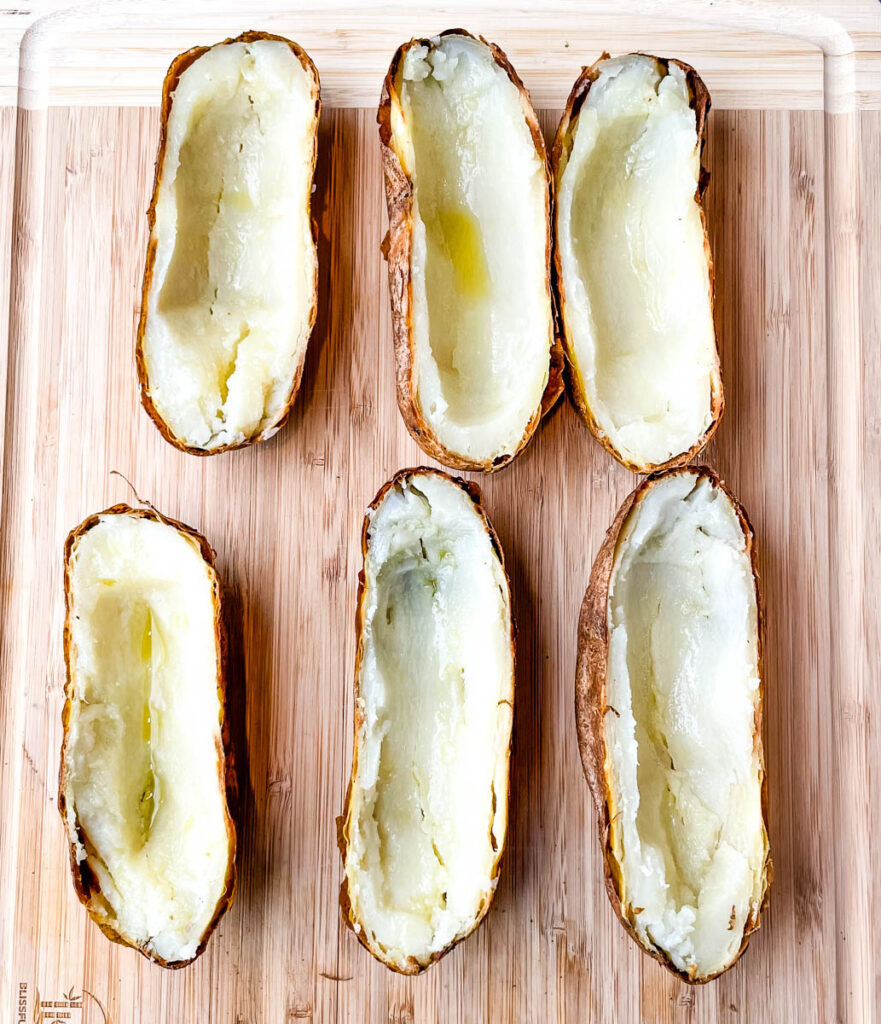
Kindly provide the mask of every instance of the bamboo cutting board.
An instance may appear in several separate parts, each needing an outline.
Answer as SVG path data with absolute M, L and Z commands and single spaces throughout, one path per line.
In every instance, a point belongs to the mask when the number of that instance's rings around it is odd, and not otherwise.
M 509 11 L 499 2 L 458 8 L 332 6 L 242 13 L 184 2 L 99 3 L 39 20 L 16 46 L 11 11 L 0 22 L 9 33 L 0 46 L 0 241 L 10 258 L 0 284 L 0 394 L 5 402 L 0 563 L 0 1014 L 4 1020 L 97 1022 L 354 1022 L 869 1021 L 875 1013 L 881 879 L 874 846 L 881 840 L 880 742 L 876 720 L 878 647 L 881 418 L 872 399 L 881 384 L 881 10 L 871 1 L 790 7 L 744 0 L 553 4 Z M 519 631 L 511 819 L 501 882 L 492 910 L 479 931 L 420 979 L 396 977 L 374 962 L 341 923 L 336 899 L 342 874 L 335 829 L 350 768 L 355 600 L 362 514 L 380 485 L 398 468 L 426 463 L 396 410 L 388 295 L 379 247 L 385 226 L 375 108 L 387 62 L 401 40 L 460 24 L 501 44 L 532 91 L 548 136 L 579 69 L 602 52 L 640 49 L 693 62 L 714 94 L 706 158 L 712 174 L 708 212 L 716 266 L 717 314 L 728 409 L 707 457 L 742 499 L 756 527 L 767 620 L 766 736 L 775 876 L 769 910 L 744 959 L 720 981 L 689 989 L 642 955 L 616 922 L 605 895 L 593 814 L 576 747 L 573 707 L 576 622 L 592 559 L 619 503 L 637 481 L 595 444 L 567 402 L 560 403 L 513 466 L 479 482 L 508 559 Z M 101 936 L 74 896 L 56 798 L 63 679 L 61 554 L 66 533 L 89 513 L 134 497 L 126 478 L 142 498 L 202 531 L 213 545 L 236 611 L 231 709 L 241 794 L 238 895 L 201 960 L 183 971 L 167 972 Z M 197 460 L 164 443 L 137 401 L 133 356 L 162 75 L 176 52 L 247 28 L 287 34 L 309 50 L 321 74 L 324 100 L 314 212 L 319 227 L 320 310 L 294 415 L 276 439 L 253 448 Z

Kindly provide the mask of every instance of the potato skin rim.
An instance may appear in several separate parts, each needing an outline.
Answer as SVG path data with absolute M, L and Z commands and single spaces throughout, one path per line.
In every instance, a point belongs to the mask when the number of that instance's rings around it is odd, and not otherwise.
M 147 212 L 148 239 L 135 350 L 135 364 L 141 403 L 165 440 L 180 451 L 196 456 L 209 456 L 244 447 L 269 439 L 285 425 L 292 411 L 301 382 L 309 343 L 317 317 L 319 274 L 317 255 L 317 226 L 311 216 L 311 192 L 307 194 L 306 200 L 313 250 L 316 254 L 312 285 L 313 300 L 309 315 L 308 334 L 285 405 L 276 420 L 258 433 L 243 440 L 208 449 L 190 445 L 176 436 L 160 415 L 152 399 L 143 349 L 148 313 L 148 299 L 153 278 L 157 240 L 155 234 L 155 219 L 167 143 L 167 127 L 175 90 L 183 73 L 205 53 L 216 46 L 263 41 L 281 41 L 290 48 L 312 81 L 315 104 L 313 123 L 310 174 L 313 184 L 317 160 L 317 138 L 321 111 L 320 82 L 317 69 L 306 51 L 295 42 L 277 34 L 252 30 L 210 45 L 196 46 L 176 56 L 169 67 L 163 82 L 160 112 L 159 140 L 154 169 L 154 184 Z
M 462 471 L 494 472 L 509 464 L 529 444 L 541 420 L 557 401 L 564 389 L 563 375 L 564 355 L 559 332 L 556 302 L 552 281 L 552 257 L 553 180 L 542 133 L 528 92 L 504 52 L 496 45 L 459 27 L 441 32 L 437 38 L 459 36 L 478 41 L 488 47 L 495 63 L 502 68 L 518 91 L 521 107 L 538 155 L 545 169 L 546 277 L 552 312 L 552 335 L 549 341 L 549 376 L 539 406 L 528 423 L 515 451 L 493 460 L 470 459 L 443 446 L 422 413 L 415 387 L 415 345 L 413 337 L 411 251 L 413 227 L 414 184 L 411 175 L 405 170 L 395 149 L 391 121 L 392 104 L 401 106 L 396 82 L 406 54 L 415 46 L 434 47 L 431 38 L 415 38 L 400 46 L 394 55 L 384 80 L 377 116 L 389 227 L 381 248 L 388 265 L 398 406 L 409 433 L 425 453 L 450 468 Z
M 359 572 L 355 619 L 356 639 L 356 659 L 354 677 L 354 720 L 352 766 L 342 814 L 336 820 L 338 846 L 343 863 L 343 875 L 339 896 L 340 911 L 344 922 L 371 955 L 395 973 L 412 976 L 421 974 L 473 933 L 484 920 L 493 901 L 507 841 L 510 800 L 506 798 L 504 837 L 496 853 L 490 880 L 492 885 L 470 928 L 443 949 L 431 954 L 427 962 L 422 963 L 414 957 L 408 957 L 406 968 L 400 967 L 371 945 L 352 907 L 345 870 L 346 854 L 350 837 L 352 808 L 351 803 L 353 785 L 357 774 L 359 755 L 358 736 L 364 721 L 359 706 L 359 677 L 364 654 L 363 629 L 366 588 L 364 567 L 368 551 L 368 535 L 372 514 L 384 500 L 388 492 L 400 483 L 422 476 L 436 476 L 454 484 L 466 492 L 483 524 L 498 560 L 506 586 L 510 616 L 512 727 L 506 753 L 508 772 L 506 797 L 510 797 L 510 766 L 513 737 L 513 704 L 516 693 L 516 627 L 511 604 L 511 589 L 500 541 L 482 503 L 481 491 L 477 484 L 432 467 L 421 466 L 398 471 L 382 486 L 365 512 L 361 535 L 362 568 Z
M 135 509 L 123 502 L 89 516 L 68 534 L 64 547 L 64 585 L 65 615 L 63 637 L 65 668 L 65 700 L 62 712 L 63 735 L 60 756 L 58 791 L 58 806 L 67 839 L 72 881 L 77 895 L 92 920 L 108 938 L 119 944 L 136 950 L 149 960 L 167 969 L 176 970 L 192 964 L 204 951 L 211 935 L 233 900 L 237 881 L 236 863 L 237 843 L 236 825 L 231 809 L 237 806 L 237 781 L 234 755 L 229 728 L 227 684 L 228 642 L 223 617 L 224 610 L 221 583 L 215 567 L 214 553 L 205 537 L 193 528 L 163 515 L 151 507 Z M 219 781 L 225 796 L 228 859 L 224 889 L 215 907 L 215 912 L 202 934 L 197 950 L 190 959 L 169 962 L 149 952 L 116 930 L 92 904 L 91 894 L 101 889 L 85 862 L 78 862 L 67 818 L 66 788 L 70 769 L 67 754 L 73 686 L 71 675 L 72 641 L 71 556 L 78 541 L 107 515 L 123 515 L 166 524 L 196 542 L 212 579 L 216 649 L 218 653 L 217 668 L 217 691 L 221 709 L 221 737 L 217 752 Z M 75 823 L 79 839 L 85 847 L 88 837 L 81 831 L 77 817 Z
M 578 744 L 583 770 L 594 804 L 599 842 L 602 850 L 605 888 L 615 914 L 627 932 L 644 953 L 656 960 L 682 981 L 694 985 L 705 984 L 729 970 L 745 952 L 751 936 L 760 926 L 761 914 L 768 903 L 773 870 L 768 838 L 768 787 L 762 735 L 764 704 L 764 609 L 761 597 L 754 532 L 744 507 L 714 470 L 706 466 L 689 466 L 665 470 L 649 476 L 624 500 L 606 534 L 593 565 L 579 616 L 575 689 L 575 714 Z M 606 684 L 609 635 L 607 614 L 609 593 L 621 532 L 632 512 L 656 483 L 667 477 L 686 473 L 697 478 L 705 477 L 728 497 L 736 513 L 744 535 L 751 568 L 757 607 L 757 660 L 759 683 L 755 714 L 754 742 L 757 749 L 761 782 L 762 825 L 765 835 L 764 886 L 761 899 L 745 922 L 741 946 L 728 963 L 718 971 L 704 977 L 693 977 L 678 968 L 661 949 L 644 945 L 622 904 L 620 870 L 610 843 L 611 823 L 609 808 L 610 781 L 605 770 L 606 753 L 604 719 L 606 709 Z
M 619 452 L 593 415 L 574 354 L 574 347 L 566 326 L 565 311 L 565 292 L 560 251 L 557 236 L 555 211 L 554 277 L 558 304 L 559 329 L 566 360 L 566 375 L 570 397 L 579 414 L 597 441 L 621 464 L 635 473 L 648 474 L 688 465 L 706 446 L 715 434 L 724 412 L 725 404 L 718 331 L 714 326 L 715 365 L 711 377 L 711 423 L 691 448 L 661 463 L 638 463 L 627 459 Z M 695 112 L 697 137 L 700 156 L 700 169 L 695 197 L 703 229 L 704 248 L 709 274 L 709 295 L 711 314 L 715 308 L 715 272 L 708 232 L 704 197 L 710 178 L 702 159 L 706 143 L 707 116 L 711 108 L 711 97 L 703 81 L 693 67 L 678 59 L 657 57 L 640 51 L 627 55 L 649 58 L 666 71 L 671 64 L 680 68 L 685 75 L 691 98 L 690 106 Z M 573 85 L 556 133 L 550 156 L 554 185 L 557 190 L 567 163 L 581 108 L 586 100 L 593 82 L 598 78 L 603 63 L 611 58 L 605 50 L 593 64 L 583 69 Z

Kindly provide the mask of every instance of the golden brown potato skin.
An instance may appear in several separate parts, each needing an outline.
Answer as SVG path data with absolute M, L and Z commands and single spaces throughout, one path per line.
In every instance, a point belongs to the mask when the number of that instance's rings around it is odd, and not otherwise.
M 702 437 L 687 451 L 659 464 L 636 464 L 622 457 L 596 420 L 589 406 L 583 382 L 576 368 L 572 341 L 566 328 L 565 311 L 565 291 L 559 247 L 554 248 L 554 274 L 556 285 L 559 328 L 567 364 L 567 377 L 572 401 L 596 440 L 618 461 L 627 468 L 638 473 L 652 473 L 688 464 L 704 449 L 716 431 L 724 411 L 724 392 L 717 334 L 715 339 L 716 363 L 711 396 L 712 420 Z M 593 83 L 600 73 L 600 65 L 611 57 L 604 51 L 600 58 L 590 66 L 583 69 L 570 92 L 555 138 L 550 157 L 554 187 L 559 189 L 560 179 L 570 154 L 578 116 Z M 663 70 L 673 63 L 684 72 L 691 94 L 691 107 L 695 111 L 697 136 L 702 157 L 706 141 L 706 124 L 711 105 L 710 95 L 703 81 L 691 66 L 679 60 L 651 57 Z M 695 195 L 704 231 L 704 245 L 709 273 L 710 307 L 714 307 L 714 267 L 708 234 L 703 198 L 709 182 L 709 174 L 701 161 L 698 185 Z
M 149 231 L 135 353 L 135 363 L 142 405 L 165 439 L 179 450 L 193 455 L 207 456 L 257 443 L 270 437 L 285 424 L 291 412 L 301 381 L 308 346 L 307 342 L 295 374 L 284 410 L 274 423 L 258 434 L 243 440 L 209 449 L 191 446 L 176 436 L 158 413 L 152 400 L 143 350 L 143 343 L 147 319 L 148 297 L 153 277 L 157 242 L 154 233 L 156 212 L 167 142 L 167 127 L 175 90 L 181 76 L 193 63 L 213 46 L 269 40 L 283 42 L 290 48 L 314 83 L 315 112 L 310 175 L 313 180 L 317 158 L 317 131 L 321 108 L 319 75 L 309 55 L 296 43 L 282 36 L 259 31 L 247 31 L 236 37 L 224 40 L 219 44 L 195 47 L 178 55 L 172 62 L 164 79 L 160 112 L 159 144 L 155 165 L 153 190 L 147 213 Z M 317 317 L 318 267 L 316 263 L 313 279 L 313 293 L 316 297 L 310 312 L 309 327 L 310 334 Z M 313 246 L 317 245 L 317 232 L 314 220 L 310 219 Z M 311 199 L 307 196 L 307 202 L 311 207 Z
M 383 485 L 366 511 L 363 523 L 361 543 L 362 566 L 367 557 L 370 513 L 380 505 L 388 491 L 399 483 L 417 475 L 435 475 L 455 483 L 469 495 L 483 523 L 499 562 L 510 593 L 510 581 L 504 562 L 504 555 L 497 535 L 482 505 L 480 488 L 474 483 L 430 467 L 419 467 L 399 471 Z M 363 654 L 363 622 L 365 599 L 365 575 L 363 569 L 359 572 L 355 622 L 356 636 L 356 657 L 354 691 L 354 720 L 352 768 L 342 815 L 337 818 L 337 834 L 338 846 L 344 865 L 350 834 L 351 796 L 353 783 L 357 774 L 359 752 L 358 739 L 363 723 L 363 716 L 359 708 L 359 677 Z M 377 959 L 394 972 L 409 975 L 418 975 L 447 954 L 481 924 L 491 904 L 494 891 L 486 899 L 469 931 L 435 954 L 425 964 L 411 956 L 404 971 L 367 943 L 364 927 L 356 927 L 359 923 L 352 908 L 348 890 L 348 878 L 344 875 L 340 890 L 339 900 L 342 918 L 364 947 Z M 498 878 L 505 844 L 501 844 L 495 860 L 491 880 Z M 516 671 L 515 623 L 512 615 L 510 640 L 513 666 Z M 511 742 L 506 753 L 510 764 Z M 506 800 L 506 811 L 510 804 Z M 507 816 L 505 833 L 507 837 Z
M 723 970 L 709 976 L 696 978 L 678 969 L 662 951 L 644 946 L 621 902 L 621 883 L 618 863 L 614 857 L 610 839 L 610 782 L 605 769 L 606 756 L 604 718 L 606 710 L 606 681 L 609 641 L 608 600 L 618 540 L 625 521 L 657 480 L 684 470 L 675 468 L 649 476 L 624 501 L 607 533 L 594 563 L 581 609 L 577 634 L 577 661 L 575 691 L 575 713 L 579 748 L 584 772 L 595 806 L 600 844 L 603 854 L 605 887 L 616 916 L 639 947 L 680 979 L 690 984 L 704 984 L 728 970 L 745 951 L 751 934 L 759 928 L 761 912 L 767 904 L 773 870 L 770 854 L 766 854 L 764 895 L 760 905 L 746 923 L 742 944 L 737 954 Z M 755 584 L 758 618 L 758 654 L 759 684 L 755 720 L 755 734 L 762 777 L 761 799 L 763 821 L 768 822 L 768 795 L 762 739 L 762 719 L 764 703 L 764 676 L 762 652 L 763 616 L 760 594 L 753 529 L 741 504 L 711 468 L 705 467 L 688 467 L 688 472 L 707 477 L 730 498 L 744 532 Z
M 67 836 L 72 879 L 78 898 L 102 932 L 113 941 L 137 950 L 148 959 L 166 968 L 177 969 L 187 966 L 200 956 L 219 921 L 232 902 L 236 883 L 236 855 L 237 839 L 235 823 L 228 809 L 236 806 L 237 780 L 228 724 L 226 679 L 227 657 L 227 642 L 224 624 L 221 585 L 214 566 L 214 553 L 204 536 L 185 524 L 164 516 L 152 509 L 134 509 L 125 504 L 118 504 L 87 518 L 68 535 L 64 549 L 64 581 L 65 615 L 63 642 L 66 673 L 64 705 L 62 715 L 63 735 L 60 761 L 58 806 Z M 103 900 L 98 880 L 85 862 L 78 862 L 73 837 L 68 833 L 66 787 L 68 774 L 67 747 L 72 692 L 71 603 L 70 560 L 75 543 L 99 522 L 100 518 L 109 515 L 123 515 L 150 520 L 168 525 L 196 541 L 213 577 L 215 617 L 215 637 L 218 654 L 217 690 L 222 709 L 221 744 L 217 751 L 217 766 L 219 781 L 226 794 L 227 813 L 228 865 L 224 889 L 194 956 L 187 960 L 168 962 L 148 952 L 119 933 L 111 924 L 101 908 Z M 77 821 L 78 838 L 84 846 L 89 846 L 88 838 L 81 830 Z
M 551 340 L 549 377 L 540 406 L 527 427 L 515 453 L 495 460 L 475 461 L 452 452 L 441 444 L 422 414 L 414 382 L 414 344 L 412 336 L 412 313 L 411 249 L 413 229 L 413 181 L 404 169 L 394 147 L 391 119 L 392 103 L 400 104 L 396 82 L 407 51 L 416 46 L 431 46 L 431 39 L 412 39 L 396 51 L 385 78 L 377 118 L 379 129 L 389 227 L 381 248 L 388 263 L 398 406 L 410 434 L 424 452 L 450 468 L 459 470 L 492 472 L 508 464 L 529 443 L 541 418 L 553 407 L 563 390 L 563 351 L 556 329 Z M 482 37 L 458 28 L 442 32 L 439 36 L 458 35 L 477 39 L 489 47 L 496 62 L 505 72 L 520 94 L 522 107 L 539 157 L 545 165 L 547 186 L 545 203 L 547 230 L 546 257 L 547 278 L 550 289 L 552 261 L 551 213 L 553 180 L 547 162 L 546 147 L 528 92 L 502 50 Z

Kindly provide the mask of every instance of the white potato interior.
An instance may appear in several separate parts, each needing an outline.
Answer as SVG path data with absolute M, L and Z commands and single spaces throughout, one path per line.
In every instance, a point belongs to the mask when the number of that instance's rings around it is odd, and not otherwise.
M 365 568 L 365 598 L 358 706 L 363 717 L 357 736 L 357 772 L 353 781 L 345 868 L 352 907 L 372 946 L 401 968 L 411 956 L 422 964 L 470 930 L 495 890 L 494 869 L 505 839 L 513 686 L 510 607 L 507 582 L 483 521 L 468 495 L 451 481 L 432 475 L 417 475 L 390 490 L 372 516 Z
M 229 858 L 225 785 L 219 770 L 221 704 L 217 693 L 219 652 L 216 644 L 212 573 L 195 541 L 166 524 L 122 514 L 110 514 L 77 540 L 70 569 L 71 635 L 71 707 L 65 759 L 69 770 L 65 793 L 69 829 L 74 839 L 78 821 L 86 845 L 77 841 L 77 859 L 86 861 L 98 880 L 107 906 L 102 908 L 119 934 L 169 962 L 192 958 L 224 892 Z
M 208 449 L 239 442 L 271 429 L 284 411 L 309 337 L 316 261 L 309 216 L 315 112 L 314 83 L 288 45 L 278 40 L 214 45 L 183 72 L 173 94 L 155 221 L 156 254 L 144 340 L 144 355 L 153 405 L 175 436 L 192 446 Z
M 446 449 L 478 461 L 514 454 L 540 404 L 548 378 L 552 325 L 547 263 L 546 171 L 530 133 L 518 90 L 484 43 L 458 36 L 449 36 L 407 51 L 399 84 L 403 116 L 394 119 L 397 149 L 414 181 L 414 218 L 411 263 L 413 328 L 417 400 L 425 419 Z
M 645 942 L 667 952 L 677 967 L 702 977 L 723 969 L 739 951 L 747 919 L 762 900 L 766 842 L 761 805 L 761 771 L 754 724 L 759 687 L 756 591 L 743 529 L 730 498 L 707 478 L 685 471 L 658 481 L 634 508 L 619 537 L 609 595 L 610 648 L 608 656 L 605 772 L 612 785 L 612 845 L 621 869 L 622 903 Z
M 562 313 L 574 363 L 593 417 L 618 452 L 628 461 L 641 466 L 658 465 L 692 448 L 712 424 L 716 353 L 704 229 L 695 195 L 700 171 L 699 139 L 684 72 L 672 63 L 666 75 L 652 57 L 633 55 L 605 62 L 576 119 L 571 150 L 557 186 L 557 230 L 564 297 Z

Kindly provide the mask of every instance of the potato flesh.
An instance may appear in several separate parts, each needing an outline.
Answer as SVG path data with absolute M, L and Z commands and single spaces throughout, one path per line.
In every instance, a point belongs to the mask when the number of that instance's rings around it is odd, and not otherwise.
M 551 336 L 551 310 L 546 261 L 547 228 L 545 171 L 526 122 L 518 91 L 484 43 L 459 37 L 444 37 L 427 46 L 412 47 L 405 57 L 400 88 L 403 117 L 394 119 L 396 146 L 414 182 L 415 197 L 412 254 L 412 329 L 414 337 L 417 399 L 424 418 L 447 450 L 474 460 L 490 460 L 516 452 L 539 405 L 548 379 Z
M 71 711 L 65 756 L 69 771 L 66 787 L 67 822 L 81 862 L 85 859 L 100 883 L 110 924 L 125 938 L 168 962 L 192 958 L 224 891 L 229 857 L 225 787 L 218 768 L 221 708 L 217 692 L 218 654 L 215 635 L 212 577 L 196 543 L 167 524 L 116 514 L 106 516 L 75 543 L 71 568 Z M 77 822 L 85 836 L 85 846 L 76 839 Z
M 726 967 L 740 950 L 746 921 L 763 899 L 766 840 L 761 807 L 761 768 L 756 747 L 755 722 L 759 680 L 755 585 L 740 523 L 728 497 L 705 478 L 685 472 L 656 483 L 630 515 L 619 538 L 609 600 L 610 645 L 608 658 L 606 732 L 606 774 L 612 784 L 612 846 L 621 869 L 623 911 L 629 913 L 643 942 L 667 952 L 676 967 L 702 978 Z
M 704 230 L 695 194 L 700 170 L 699 141 L 684 72 L 672 63 L 666 76 L 651 57 L 633 56 L 606 61 L 577 117 L 571 151 L 558 187 L 557 222 L 564 296 L 563 315 L 572 354 L 592 415 L 623 459 L 641 466 L 659 465 L 692 448 L 712 424 L 716 353 Z
M 494 868 L 504 842 L 513 691 L 510 611 L 506 581 L 482 520 L 468 496 L 453 483 L 431 476 L 418 476 L 392 490 L 373 514 L 365 572 L 366 601 L 359 678 L 360 708 L 364 715 L 357 742 L 357 772 L 353 782 L 345 868 L 354 916 L 369 938 L 398 968 L 406 968 L 408 956 L 423 964 L 471 929 L 495 889 Z
M 153 404 L 174 435 L 191 446 L 208 449 L 239 442 L 271 429 L 283 413 L 308 339 L 314 296 L 315 255 L 309 218 L 315 105 L 311 80 L 288 45 L 277 40 L 213 46 L 184 71 L 173 94 L 154 231 L 157 244 L 144 341 L 144 356 Z

